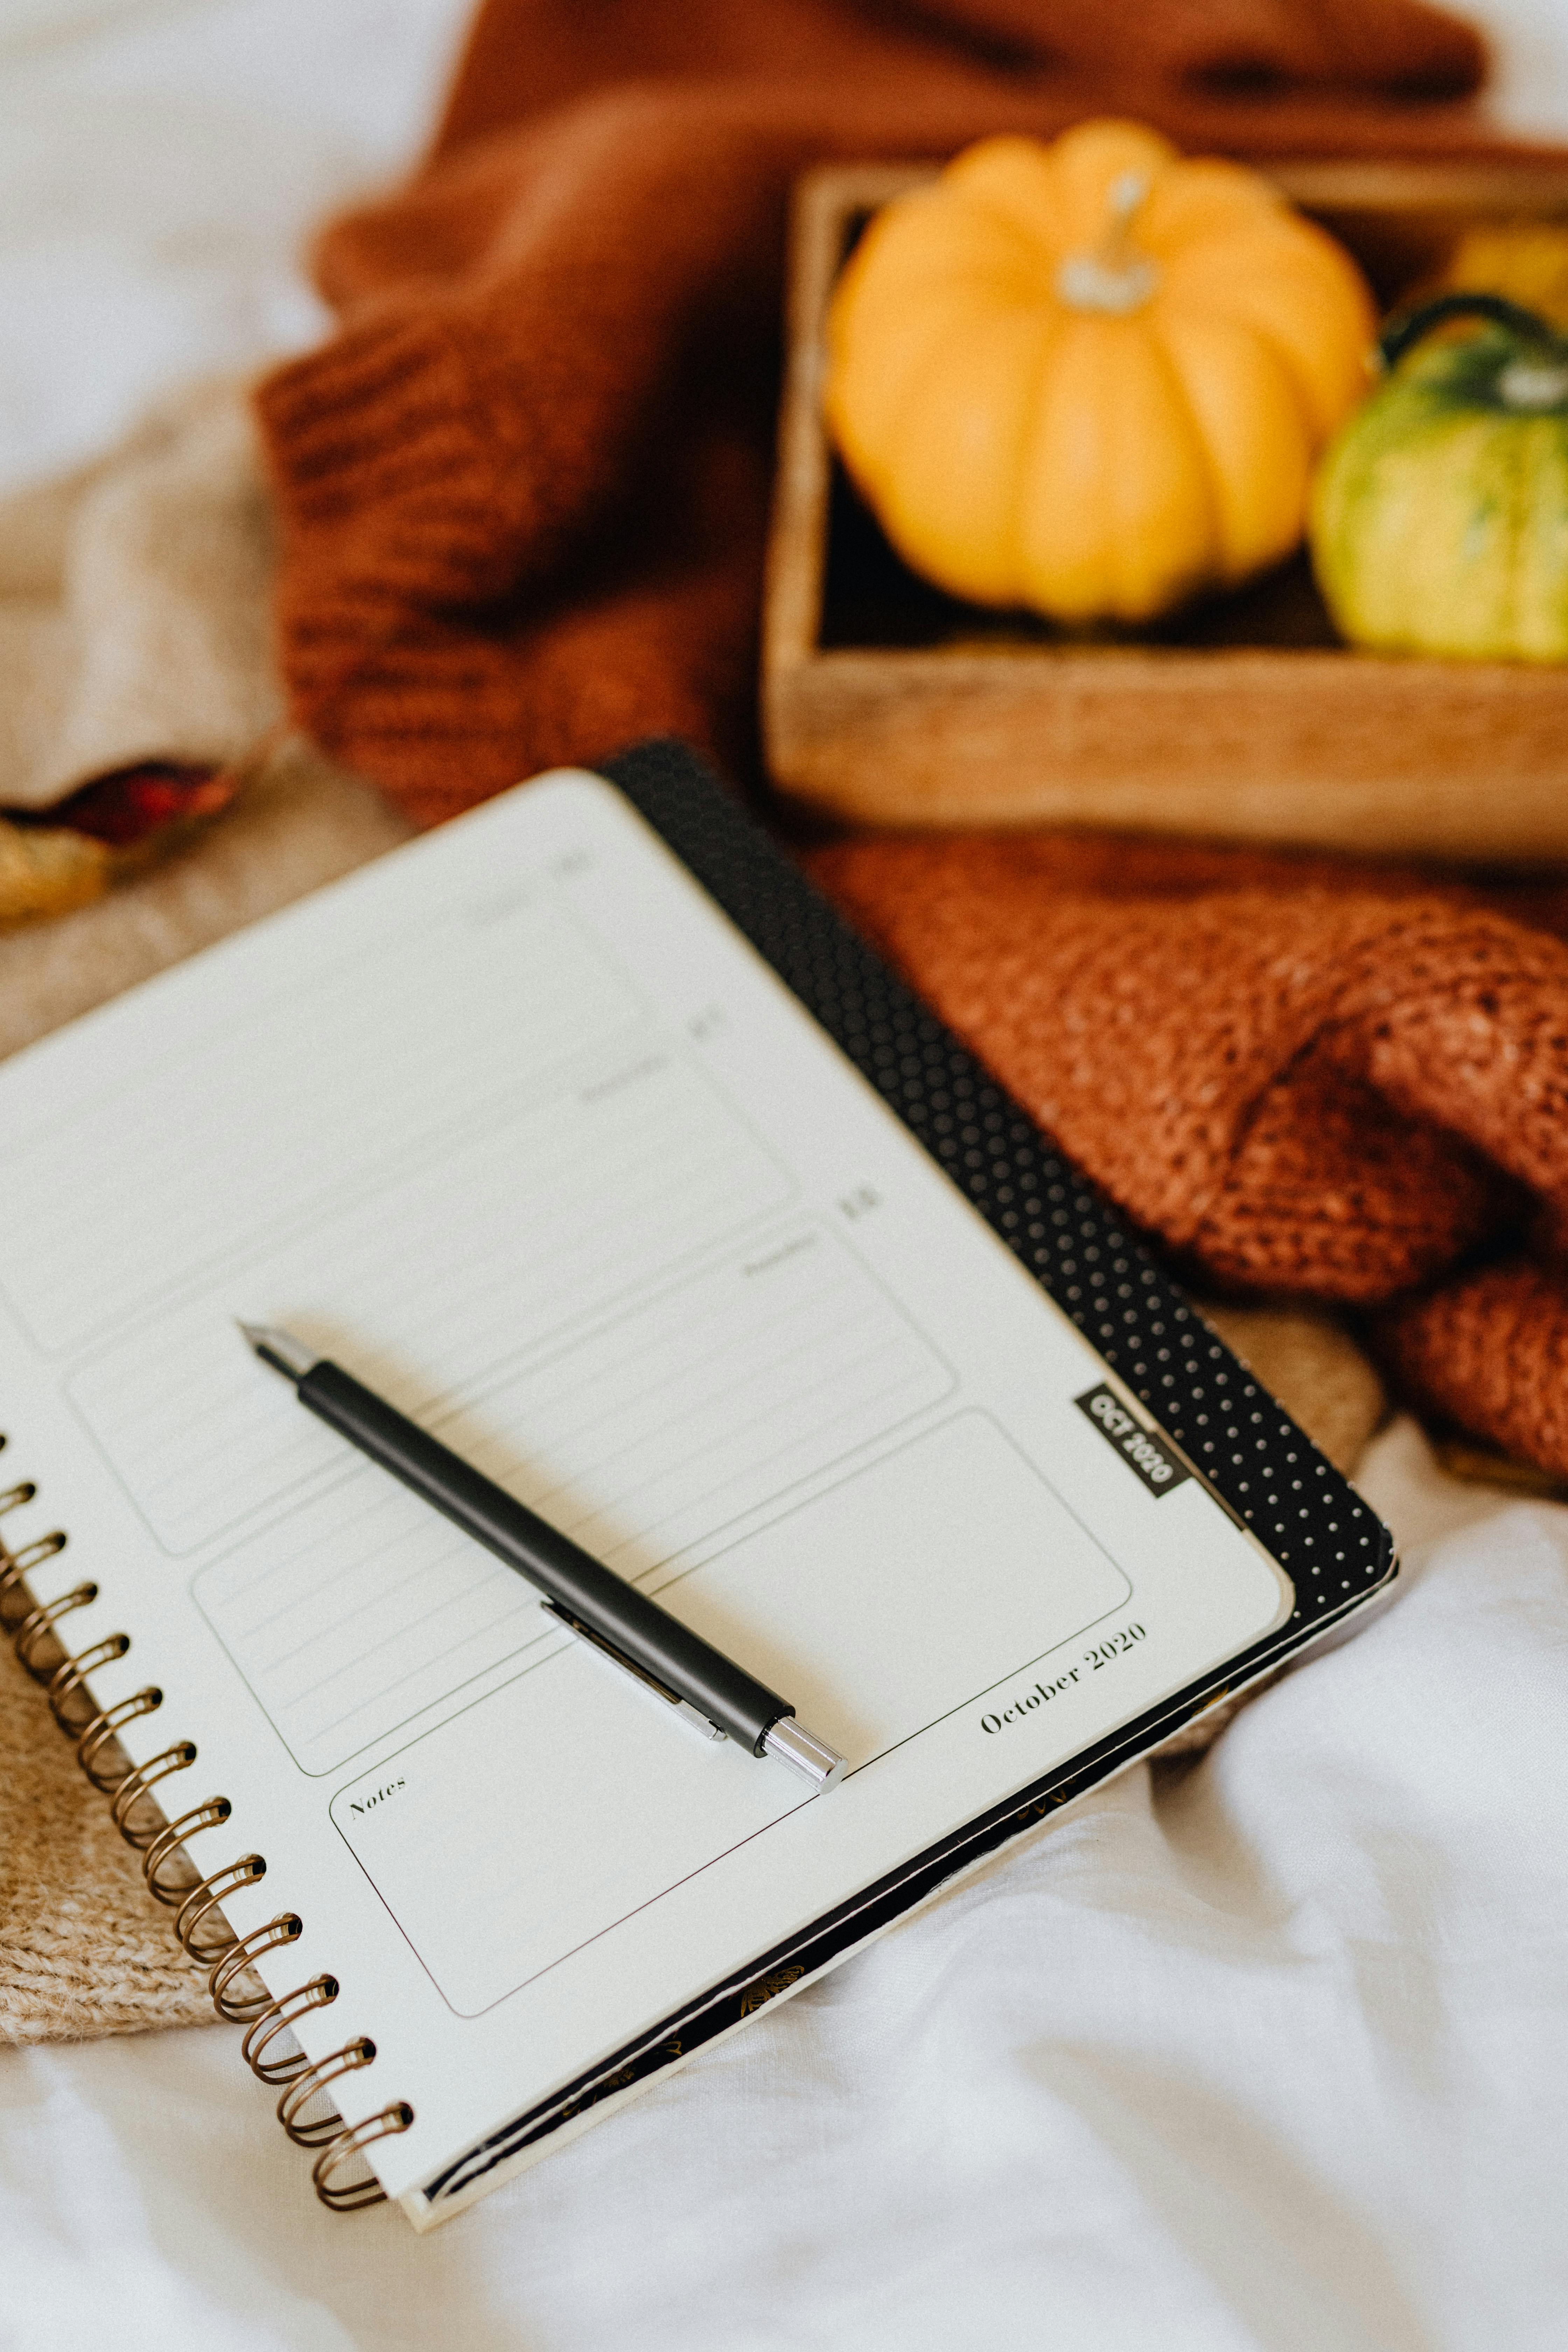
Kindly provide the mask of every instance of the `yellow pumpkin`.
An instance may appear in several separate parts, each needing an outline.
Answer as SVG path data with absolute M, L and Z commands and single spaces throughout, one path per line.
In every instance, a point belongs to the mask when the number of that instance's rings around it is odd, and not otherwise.
M 1560 328 L 1568 327 L 1568 228 L 1553 221 L 1521 221 L 1481 226 L 1464 233 L 1436 283 L 1435 290 L 1484 291 L 1503 297 L 1537 312 Z
M 1183 159 L 1162 136 L 1131 122 L 1082 123 L 1048 147 L 1019 137 L 994 137 L 966 150 L 933 182 L 893 201 L 875 216 L 836 287 L 827 328 L 826 421 L 851 475 L 905 561 L 943 588 L 986 606 L 1027 606 L 1066 623 L 1148 620 L 1205 587 L 1234 583 L 1285 557 L 1302 536 L 1313 459 L 1366 391 L 1376 314 L 1352 259 L 1258 174 L 1227 161 Z

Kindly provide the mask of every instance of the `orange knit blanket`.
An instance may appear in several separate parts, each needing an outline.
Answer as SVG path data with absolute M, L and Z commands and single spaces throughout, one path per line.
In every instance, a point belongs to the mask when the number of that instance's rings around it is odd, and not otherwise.
M 1468 30 L 1411 0 L 1103 0 L 1091 11 L 1053 0 L 493 0 L 479 19 L 435 155 L 409 191 L 335 225 L 319 257 L 342 333 L 270 379 L 260 400 L 283 528 L 279 634 L 295 713 L 321 741 L 430 824 L 551 761 L 593 758 L 644 733 L 682 732 L 744 772 L 754 755 L 755 630 L 776 389 L 784 203 L 795 173 L 821 158 L 941 152 L 999 127 L 1049 133 L 1089 110 L 1137 111 L 1189 144 L 1247 152 L 1485 152 L 1487 137 L 1461 103 L 1482 65 Z M 1568 1474 L 1568 1290 L 1555 1255 L 1568 1203 L 1568 958 L 1554 903 L 1503 902 L 1378 869 L 1140 844 L 1017 837 L 845 844 L 817 856 L 818 875 L 1123 1207 L 1212 1283 L 1344 1301 L 1367 1311 L 1397 1376 L 1430 1408 L 1552 1469 Z
M 1430 1411 L 1546 1467 L 1568 1475 L 1568 1288 L 1557 1255 L 1568 1230 L 1568 892 L 1529 894 L 1529 927 L 1469 892 L 1395 870 L 1152 844 L 995 835 L 845 845 L 816 853 L 816 874 L 1036 1115 L 1138 1221 L 1212 1286 L 1338 1301 L 1368 1311 L 1370 1335 L 1404 1389 Z

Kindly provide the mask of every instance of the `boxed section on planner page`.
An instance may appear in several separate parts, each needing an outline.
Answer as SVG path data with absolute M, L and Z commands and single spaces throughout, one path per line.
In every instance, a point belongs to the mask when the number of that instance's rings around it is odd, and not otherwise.
M 364 1954 L 358 1988 L 385 2078 L 343 2087 L 349 2120 L 398 2089 L 417 2120 L 376 2162 L 397 2194 L 485 2123 L 468 2058 L 477 2021 L 516 2105 L 647 2028 L 678 2001 L 1268 1632 L 1291 1605 L 1282 1573 L 1164 1443 L 1090 1349 L 610 784 L 568 773 L 527 785 L 249 935 L 237 955 L 155 984 L 162 1018 L 83 1025 L 70 1108 L 16 1067 L 0 1171 L 13 1227 L 5 1302 L 165 1578 L 195 1604 L 175 1646 L 256 1710 L 244 1742 L 284 1804 L 299 1870 Z M 543 1615 L 533 1590 L 317 1424 L 238 1343 L 235 1315 L 282 1324 L 372 1384 L 769 1683 L 851 1761 L 843 1789 L 814 1802 L 779 1769 L 685 1734 Z M 242 1931 L 276 1906 L 259 1888 L 231 1907 Z

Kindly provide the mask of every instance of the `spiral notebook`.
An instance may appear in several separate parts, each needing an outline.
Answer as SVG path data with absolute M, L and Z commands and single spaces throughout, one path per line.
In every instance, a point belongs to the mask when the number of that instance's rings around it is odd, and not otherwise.
M 1363 1502 L 1205 1326 L 1098 1196 L 687 752 L 667 744 L 530 783 L 132 992 L 0 1069 L 0 1393 L 17 1470 L 0 1572 L 5 1621 L 213 1990 L 330 2204 L 395 2199 L 426 2229 L 812 1979 L 985 1857 L 1368 1600 L 1394 1572 L 1388 1537 Z M 284 1325 L 382 1391 L 773 1686 L 851 1762 L 842 1788 L 816 1799 L 779 1767 L 694 1737 L 563 1632 L 531 1588 L 301 1412 L 237 1339 L 235 1316 Z

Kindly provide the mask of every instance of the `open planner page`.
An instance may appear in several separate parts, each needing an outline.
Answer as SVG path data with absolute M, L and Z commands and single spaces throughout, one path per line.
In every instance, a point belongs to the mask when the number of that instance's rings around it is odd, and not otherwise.
M 474 2145 L 868 1884 L 1262 1637 L 1290 1612 L 1290 1586 L 618 791 L 593 775 L 561 772 L 524 787 L 157 980 L 12 1062 L 0 1076 L 0 1399 L 35 1525 L 68 1528 L 70 1569 L 101 1592 L 71 1623 L 75 1647 L 123 1625 L 133 1648 L 93 1679 L 103 1706 L 156 1681 L 164 1704 L 123 1734 L 138 1763 L 188 1737 L 199 1761 L 160 1793 L 172 1813 L 221 1792 L 233 1812 L 191 1847 L 203 1874 L 256 1850 L 268 1872 L 225 1903 L 240 1933 L 292 1908 L 304 1933 L 262 1969 L 275 1995 L 330 1970 L 341 1993 L 296 2029 L 313 2059 L 368 2033 L 376 2061 L 334 2086 L 349 2122 L 405 2100 L 415 2123 L 374 2149 L 376 2170 L 422 2226 L 461 2203 Z M 395 1402 L 785 1696 L 850 1762 L 843 1787 L 816 1800 L 781 1767 L 694 1736 L 544 1613 L 533 1589 L 313 1420 L 239 1340 L 235 1318 L 285 1326 Z

